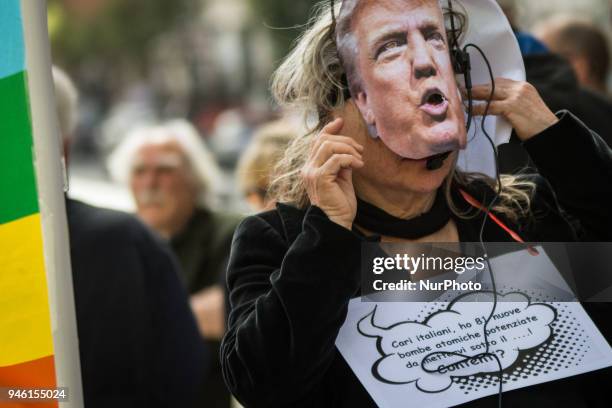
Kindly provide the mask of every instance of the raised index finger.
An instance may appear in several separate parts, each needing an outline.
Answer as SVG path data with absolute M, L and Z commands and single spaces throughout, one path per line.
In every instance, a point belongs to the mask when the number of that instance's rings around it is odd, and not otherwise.
M 336 118 L 335 120 L 329 123 L 322 129 L 321 134 L 326 134 L 335 135 L 339 134 L 344 124 L 344 120 L 341 118 Z

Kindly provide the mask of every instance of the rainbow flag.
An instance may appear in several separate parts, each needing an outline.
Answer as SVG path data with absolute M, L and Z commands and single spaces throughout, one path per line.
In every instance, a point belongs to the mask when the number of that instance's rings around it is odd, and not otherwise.
M 41 216 L 34 158 L 34 141 L 32 116 L 30 107 L 23 18 L 20 0 L 0 0 L 0 389 L 15 388 L 27 389 L 56 387 L 56 361 L 54 355 L 54 341 L 47 275 Z M 0 399 L 0 407 L 58 407 L 57 401 L 32 404 Z M 40 7 L 45 6 L 44 2 L 37 2 Z M 59 155 L 59 150 L 48 154 Z

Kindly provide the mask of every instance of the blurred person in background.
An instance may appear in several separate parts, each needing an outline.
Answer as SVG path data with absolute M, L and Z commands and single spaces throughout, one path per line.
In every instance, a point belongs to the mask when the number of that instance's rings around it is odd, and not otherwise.
M 191 306 L 202 334 L 212 352 L 217 356 L 220 342 L 225 330 L 225 269 L 234 230 L 239 220 L 237 216 L 211 210 L 215 191 L 214 184 L 218 182 L 221 176 L 215 161 L 194 127 L 185 120 L 173 120 L 157 125 L 141 127 L 129 133 L 110 158 L 109 168 L 114 178 L 129 185 L 135 200 L 139 217 L 170 243 L 182 266 L 182 279 L 191 297 Z M 213 370 L 206 383 L 206 407 L 228 407 L 230 398 L 222 379 L 219 359 L 215 358 Z
M 546 45 L 532 34 L 521 30 L 518 5 L 515 0 L 498 0 L 516 35 L 525 64 L 527 79 L 538 91 L 545 103 L 554 112 L 566 109 L 571 111 L 590 128 L 599 134 L 609 146 L 612 146 L 612 136 L 609 131 L 612 127 L 612 102 L 605 96 L 581 84 L 571 63 L 564 57 L 550 51 Z M 510 142 L 499 147 L 500 168 L 503 172 L 510 173 L 521 172 L 527 167 L 533 169 L 533 163 L 515 133 Z M 536 32 L 543 30 L 536 27 Z
M 607 93 L 607 80 L 610 68 L 610 54 L 608 42 L 605 33 L 590 21 L 572 17 L 555 17 L 542 23 L 536 28 L 535 33 L 540 40 L 547 46 L 550 51 L 563 57 L 569 61 L 573 68 L 581 85 L 595 91 L 603 94 Z
M 66 205 L 69 234 L 82 381 L 85 407 L 167 407 L 176 406 L 201 407 L 202 384 L 204 380 L 207 354 L 189 306 L 187 295 L 178 277 L 178 265 L 169 248 L 136 218 L 127 214 L 93 207 L 67 198 Z M 70 78 L 58 68 L 54 68 L 53 75 L 60 128 L 63 140 L 64 154 L 68 158 L 77 119 L 77 107 L 78 93 Z
M 497 0 L 497 1 L 508 20 L 515 34 L 523 55 L 547 53 L 548 51 L 545 45 L 539 40 L 531 34 L 520 29 L 519 18 L 520 13 L 519 6 L 515 0 Z
M 283 119 L 266 124 L 256 130 L 247 148 L 239 160 L 236 173 L 240 190 L 243 196 L 253 211 L 258 212 L 270 209 L 274 206 L 275 202 L 270 200 L 267 193 L 272 180 L 271 178 L 276 165 L 283 156 L 288 145 L 293 138 L 298 136 L 298 127 L 287 119 Z

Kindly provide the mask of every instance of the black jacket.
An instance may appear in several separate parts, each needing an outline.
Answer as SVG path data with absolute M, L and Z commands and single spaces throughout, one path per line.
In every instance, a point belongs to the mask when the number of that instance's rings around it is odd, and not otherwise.
M 102 407 L 119 407 L 123 408 L 192 406 L 196 400 L 200 401 L 207 357 L 206 351 L 187 301 L 187 295 L 178 278 L 178 266 L 169 249 L 132 215 L 96 208 L 71 200 L 67 200 L 67 210 L 80 357 L 85 407 L 89 408 Z
M 582 120 L 589 128 L 601 136 L 604 141 L 610 146 L 612 145 L 612 102 L 607 95 L 589 89 L 581 86 L 571 64 L 563 58 L 554 54 L 532 54 L 524 57 L 527 81 L 535 86 L 546 104 L 552 111 L 569 110 Z
M 280 204 L 277 210 L 247 218 L 236 231 L 228 268 L 228 279 L 232 308 L 228 330 L 222 345 L 222 361 L 226 382 L 233 393 L 246 407 L 369 407 L 375 404 L 335 347 L 337 334 L 345 319 L 349 300 L 360 292 L 360 254 L 363 237 L 332 222 L 316 206 L 304 211 Z M 581 223 L 578 227 L 568 223 L 551 201 L 551 194 L 542 189 L 535 195 L 533 207 L 539 215 L 534 222 L 515 225 L 499 216 L 529 241 L 573 241 L 578 234 L 589 239 L 610 240 L 612 219 L 609 204 L 612 193 L 612 152 L 603 142 L 570 114 L 564 113 L 560 122 L 524 144 L 540 171 L 554 187 L 560 204 Z M 601 402 L 607 387 L 597 388 L 609 380 L 611 369 L 505 393 L 506 406 L 587 406 L 590 399 Z M 469 220 L 454 217 L 462 242 L 478 241 L 478 233 L 483 220 L 482 216 Z M 485 227 L 484 240 L 490 242 L 509 242 L 508 234 L 490 221 Z M 593 312 L 592 316 L 609 340 L 611 336 L 605 310 Z M 469 191 L 484 202 L 491 198 L 491 189 L 475 184 Z M 472 402 L 469 406 L 496 406 L 495 396 Z M 577 168 L 572 165 L 577 155 L 592 165 Z

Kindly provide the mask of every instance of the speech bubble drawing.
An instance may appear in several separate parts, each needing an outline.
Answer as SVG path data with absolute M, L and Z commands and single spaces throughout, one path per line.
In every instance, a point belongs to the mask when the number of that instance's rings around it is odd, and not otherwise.
M 362 336 L 377 339 L 376 346 L 381 358 L 372 365 L 372 374 L 379 381 L 390 384 L 403 384 L 414 383 L 419 390 L 430 393 L 442 392 L 452 386 L 452 377 L 462 377 L 485 373 L 496 373 L 509 367 L 515 363 L 521 351 L 532 349 L 548 341 L 554 333 L 550 326 L 557 318 L 557 311 L 549 305 L 538 303 L 531 304 L 529 297 L 524 294 L 515 292 L 504 295 L 498 294 L 494 314 L 486 327 L 489 346 L 488 355 L 485 339 L 485 322 L 493 309 L 494 292 L 472 292 L 458 297 L 444 310 L 433 313 L 422 322 L 410 321 L 399 322 L 385 328 L 375 325 L 376 307 L 358 322 L 357 329 Z M 468 359 L 447 353 L 455 353 L 472 357 Z

